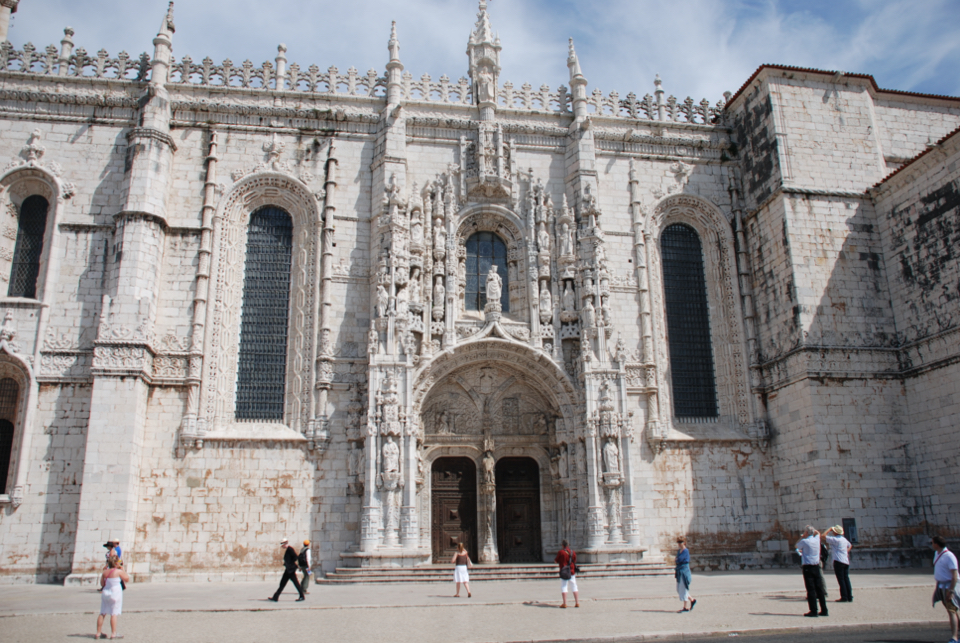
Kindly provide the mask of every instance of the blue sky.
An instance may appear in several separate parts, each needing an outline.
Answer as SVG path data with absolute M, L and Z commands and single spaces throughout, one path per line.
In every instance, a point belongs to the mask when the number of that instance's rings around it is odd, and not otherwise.
M 761 63 L 773 63 L 872 74 L 883 88 L 960 96 L 960 0 L 658 0 L 490 0 L 489 12 L 503 43 L 501 81 L 556 86 L 569 82 L 566 65 L 567 38 L 573 36 L 590 88 L 641 95 L 652 91 L 654 75 L 660 73 L 668 94 L 718 100 L 725 90 L 735 91 Z M 454 80 L 467 73 L 466 42 L 477 12 L 477 0 L 180 0 L 176 6 L 175 56 L 190 55 L 196 62 L 208 55 L 217 62 L 229 57 L 236 65 L 249 57 L 255 64 L 274 59 L 278 42 L 288 45 L 288 59 L 301 65 L 384 70 L 391 19 L 397 21 L 403 65 L 415 76 L 447 74 Z M 167 0 L 22 0 L 8 37 L 17 48 L 29 41 L 41 48 L 61 40 L 63 26 L 73 26 L 75 44 L 93 53 L 102 48 L 111 53 L 152 51 L 152 41 L 165 11 Z

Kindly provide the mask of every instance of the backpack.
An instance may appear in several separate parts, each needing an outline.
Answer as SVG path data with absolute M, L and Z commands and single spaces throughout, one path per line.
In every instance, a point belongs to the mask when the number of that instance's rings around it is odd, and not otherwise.
M 307 560 L 307 547 L 304 547 L 300 552 L 297 559 L 298 564 L 301 569 L 307 569 L 308 565 Z
M 562 550 L 568 552 L 568 563 L 561 568 L 559 572 L 559 577 L 563 580 L 570 580 L 573 576 L 571 567 L 572 561 L 572 557 L 570 554 L 569 550 Z

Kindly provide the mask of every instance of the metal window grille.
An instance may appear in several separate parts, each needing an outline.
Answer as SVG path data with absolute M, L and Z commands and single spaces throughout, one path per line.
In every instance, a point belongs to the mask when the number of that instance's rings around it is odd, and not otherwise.
M 0 379 L 0 494 L 7 493 L 7 481 L 12 455 L 13 438 L 19 392 L 19 387 L 15 380 L 9 378 Z
M 47 216 L 49 204 L 45 198 L 36 195 L 26 198 L 21 206 L 15 247 L 8 292 L 8 296 L 35 298 Z
M 506 245 L 500 237 L 490 232 L 478 232 L 471 236 L 466 243 L 466 268 L 465 309 L 473 311 L 483 311 L 486 303 L 486 279 L 491 266 L 496 265 L 498 273 L 502 280 L 501 304 L 503 312 L 509 312 L 509 287 L 506 261 L 507 255 Z
M 240 336 L 235 417 L 239 420 L 283 420 L 286 369 L 290 279 L 292 248 L 292 220 L 285 211 L 274 207 L 265 207 L 251 215 L 248 230 Z
M 665 301 L 672 384 L 674 415 L 680 418 L 703 417 L 718 417 L 717 398 L 702 247 L 697 233 L 687 225 L 674 224 L 666 228 L 660 237 Z

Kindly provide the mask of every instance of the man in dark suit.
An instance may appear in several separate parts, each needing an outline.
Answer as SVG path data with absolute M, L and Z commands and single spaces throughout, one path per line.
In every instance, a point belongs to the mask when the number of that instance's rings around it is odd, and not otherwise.
M 279 545 L 285 550 L 284 555 L 284 572 L 279 586 L 275 594 L 267 599 L 271 601 L 277 602 L 288 581 L 292 581 L 299 594 L 297 601 L 301 601 L 305 600 L 304 592 L 297 577 L 298 563 L 298 558 L 297 553 L 294 548 L 289 545 L 288 539 L 284 538 Z

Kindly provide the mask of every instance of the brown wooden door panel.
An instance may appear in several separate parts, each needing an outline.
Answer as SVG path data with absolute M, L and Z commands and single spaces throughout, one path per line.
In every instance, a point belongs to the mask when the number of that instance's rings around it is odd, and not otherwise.
M 441 458 L 434 462 L 432 471 L 431 506 L 431 516 L 433 561 L 437 563 L 448 562 L 456 551 L 458 542 L 463 542 L 472 556 L 476 559 L 477 506 L 476 483 L 476 469 L 473 462 L 466 458 Z
M 500 561 L 506 563 L 541 562 L 539 487 L 539 468 L 534 460 L 527 458 L 503 458 L 497 465 L 497 536 Z

